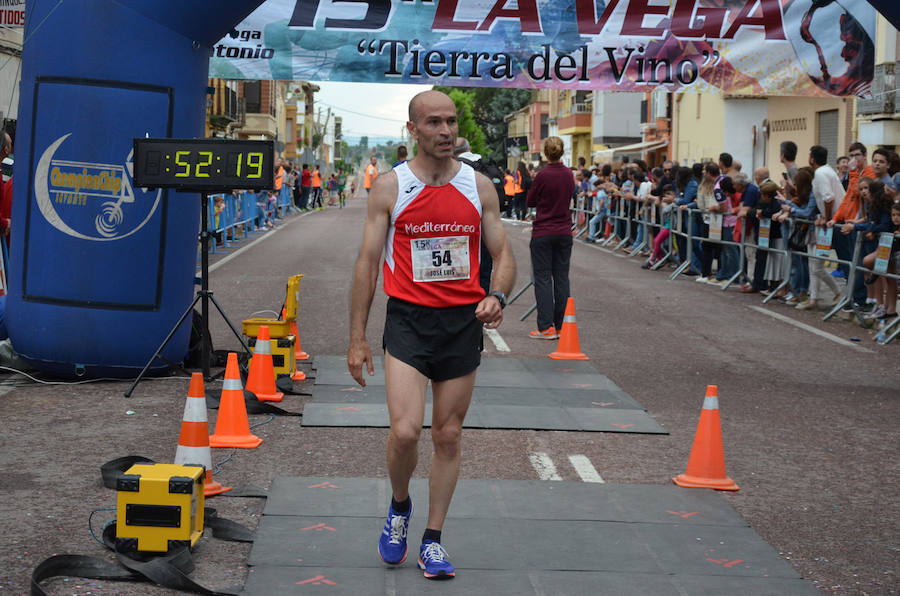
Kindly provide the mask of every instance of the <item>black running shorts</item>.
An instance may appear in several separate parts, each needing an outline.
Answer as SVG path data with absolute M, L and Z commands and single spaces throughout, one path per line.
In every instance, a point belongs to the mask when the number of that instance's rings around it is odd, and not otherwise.
M 442 308 L 421 306 L 391 297 L 388 301 L 383 341 L 383 348 L 392 356 L 412 366 L 432 381 L 443 381 L 465 376 L 479 367 L 483 346 L 482 322 L 475 318 L 476 304 Z

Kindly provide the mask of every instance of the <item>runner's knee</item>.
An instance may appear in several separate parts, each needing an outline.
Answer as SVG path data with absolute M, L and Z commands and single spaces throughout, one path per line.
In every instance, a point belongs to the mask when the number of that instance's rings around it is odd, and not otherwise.
M 451 424 L 432 428 L 432 439 L 435 450 L 450 456 L 456 455 L 460 448 L 462 430 L 460 426 Z
M 408 422 L 400 421 L 393 424 L 390 431 L 390 435 L 393 443 L 397 449 L 404 450 L 412 448 L 416 448 L 421 432 L 421 426 Z

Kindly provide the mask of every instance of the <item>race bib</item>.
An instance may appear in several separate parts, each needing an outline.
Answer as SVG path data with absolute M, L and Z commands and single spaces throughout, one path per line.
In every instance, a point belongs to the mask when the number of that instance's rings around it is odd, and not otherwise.
M 723 214 L 709 214 L 709 240 L 722 240 L 722 230 L 724 217 Z
M 876 258 L 873 270 L 877 273 L 882 274 L 886 274 L 890 259 L 890 254 L 893 242 L 893 233 L 890 232 L 880 233 L 878 246 L 876 250 Z
M 439 237 L 415 239 L 411 241 L 411 247 L 413 278 L 414 282 L 423 282 L 444 281 L 468 279 L 470 275 L 469 240 L 467 236 L 451 236 L 449 237 Z
M 820 257 L 829 258 L 831 252 L 834 228 L 830 228 L 825 226 L 820 226 L 816 228 L 816 244 L 815 255 Z

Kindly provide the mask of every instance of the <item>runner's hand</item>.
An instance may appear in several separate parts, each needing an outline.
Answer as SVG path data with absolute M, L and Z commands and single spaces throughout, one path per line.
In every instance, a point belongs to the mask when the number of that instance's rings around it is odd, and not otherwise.
M 503 318 L 502 311 L 499 300 L 493 296 L 487 296 L 477 305 L 475 313 L 476 318 L 484 323 L 485 327 L 489 329 L 496 329 L 501 323 Z
M 375 375 L 373 359 L 370 348 L 365 341 L 350 344 L 347 357 L 348 369 L 352 377 L 360 386 L 365 387 L 366 383 L 362 373 L 363 364 L 365 364 L 370 377 Z

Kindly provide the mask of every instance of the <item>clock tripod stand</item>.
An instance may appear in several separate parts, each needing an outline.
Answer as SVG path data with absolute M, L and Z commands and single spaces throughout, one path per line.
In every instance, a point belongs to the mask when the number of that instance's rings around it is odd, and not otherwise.
M 221 306 L 214 297 L 212 292 L 209 288 L 209 243 L 211 235 L 208 230 L 208 193 L 202 192 L 201 197 L 201 229 L 200 234 L 201 256 L 201 265 L 200 288 L 197 292 L 194 299 L 184 312 L 129 388 L 124 394 L 126 398 L 131 396 L 137 385 L 145 375 L 155 360 L 159 359 L 174 367 L 182 368 L 166 359 L 160 354 L 199 302 L 201 306 L 201 365 L 204 381 L 210 380 L 210 354 L 212 350 L 212 343 L 208 325 L 209 317 L 209 302 L 213 304 L 236 337 L 247 354 L 251 351 L 242 336 L 231 322 Z

